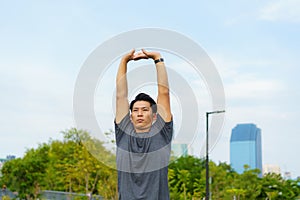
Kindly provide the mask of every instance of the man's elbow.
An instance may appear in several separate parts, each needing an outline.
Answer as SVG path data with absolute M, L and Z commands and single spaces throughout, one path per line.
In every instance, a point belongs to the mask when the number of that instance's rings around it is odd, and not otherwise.
M 161 88 L 160 88 L 158 92 L 160 95 L 169 95 L 169 88 L 165 87 Z
M 127 93 L 125 92 L 121 92 L 116 94 L 116 99 L 119 100 L 127 99 Z

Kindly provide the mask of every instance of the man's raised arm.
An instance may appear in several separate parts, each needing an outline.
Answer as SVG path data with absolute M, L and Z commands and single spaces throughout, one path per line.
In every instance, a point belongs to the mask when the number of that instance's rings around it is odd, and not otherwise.
M 153 59 L 155 63 L 156 67 L 157 75 L 158 93 L 157 100 L 158 108 L 158 112 L 164 120 L 166 122 L 170 122 L 172 119 L 171 109 L 170 104 L 169 85 L 167 73 L 165 65 L 160 53 L 158 52 L 148 52 L 144 50 L 142 50 L 144 54 L 148 57 Z
M 115 120 L 117 124 L 120 123 L 123 118 L 127 115 L 129 111 L 128 94 L 127 75 L 126 76 L 127 70 L 127 63 L 131 60 L 133 59 L 134 53 L 136 51 L 132 50 L 131 52 L 125 55 L 121 58 L 121 63 L 120 61 L 119 67 L 116 78 L 116 116 Z

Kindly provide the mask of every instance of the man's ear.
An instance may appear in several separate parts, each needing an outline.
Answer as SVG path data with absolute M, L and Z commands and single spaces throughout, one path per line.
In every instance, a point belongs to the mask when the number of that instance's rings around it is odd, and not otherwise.
M 153 113 L 153 121 L 157 120 L 157 113 Z

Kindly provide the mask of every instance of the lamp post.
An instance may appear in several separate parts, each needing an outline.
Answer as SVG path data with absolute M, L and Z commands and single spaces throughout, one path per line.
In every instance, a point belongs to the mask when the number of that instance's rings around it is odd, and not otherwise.
M 209 185 L 209 136 L 208 138 L 209 134 L 209 115 L 212 114 L 223 113 L 226 111 L 224 110 L 217 110 L 219 111 L 206 112 L 206 166 L 205 164 L 206 171 L 206 195 L 205 200 L 209 200 L 210 196 Z

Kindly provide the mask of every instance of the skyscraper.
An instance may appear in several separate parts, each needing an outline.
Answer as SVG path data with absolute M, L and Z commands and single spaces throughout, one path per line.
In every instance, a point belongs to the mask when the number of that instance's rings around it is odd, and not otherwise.
M 176 157 L 185 156 L 189 155 L 188 154 L 188 145 L 183 143 L 178 143 L 174 142 L 172 145 L 172 155 Z
M 262 176 L 262 156 L 261 133 L 261 129 L 257 128 L 255 124 L 239 124 L 233 128 L 230 141 L 230 162 L 233 169 L 239 173 L 244 173 L 244 165 L 248 165 L 252 169 L 257 169 L 261 170 L 260 177 Z

